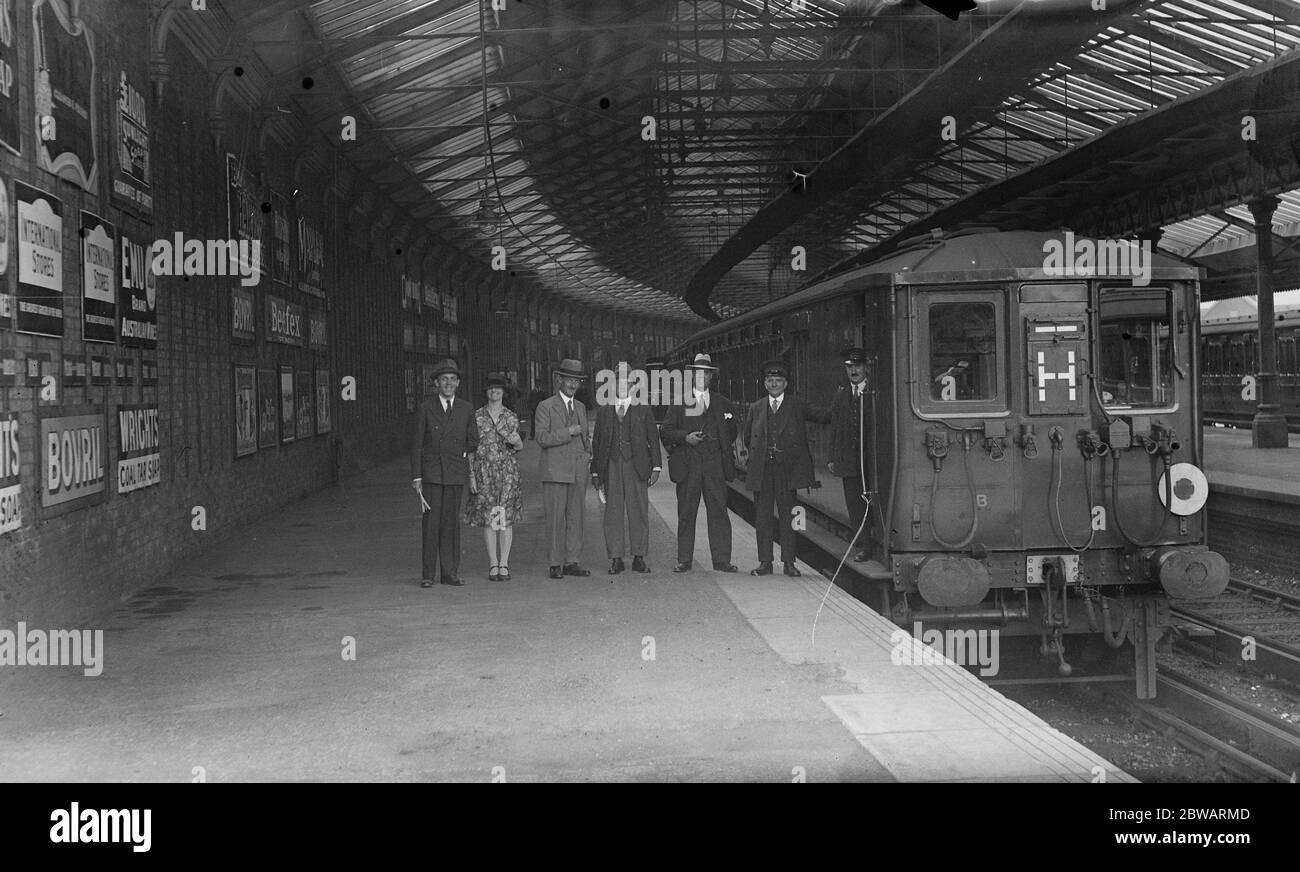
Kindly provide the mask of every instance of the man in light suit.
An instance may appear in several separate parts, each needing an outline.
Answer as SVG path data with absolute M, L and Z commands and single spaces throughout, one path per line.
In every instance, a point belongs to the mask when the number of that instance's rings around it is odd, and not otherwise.
M 460 561 L 459 514 L 464 486 L 468 483 L 469 470 L 468 455 L 478 448 L 478 432 L 471 403 L 454 398 L 461 377 L 457 365 L 452 359 L 444 359 L 437 364 L 433 373 L 438 395 L 422 402 L 417 414 L 411 457 L 414 490 L 421 495 L 424 508 L 422 524 L 422 588 L 432 588 L 439 574 L 441 583 L 456 586 L 465 584 L 457 575 Z
M 773 573 L 773 505 L 776 507 L 784 574 L 791 577 L 802 575 L 796 567 L 797 538 L 792 524 L 796 490 L 813 486 L 814 468 L 805 425 L 805 416 L 817 421 L 821 415 L 807 407 L 801 398 L 785 393 L 789 374 L 784 364 L 774 360 L 763 364 L 764 383 L 768 396 L 750 405 L 743 436 L 749 453 L 745 486 L 755 493 L 755 521 L 759 566 L 750 573 L 756 577 Z
M 718 372 L 709 354 L 699 353 L 687 368 L 691 380 L 689 409 L 678 403 L 669 408 L 662 430 L 663 444 L 670 447 L 669 469 L 670 479 L 677 484 L 678 540 L 678 562 L 673 571 L 679 573 L 691 571 L 695 544 L 695 527 L 701 496 L 705 505 L 712 565 L 717 571 L 736 572 L 738 568 L 731 561 L 731 527 L 726 502 L 726 483 L 735 477 L 733 443 L 737 433 L 739 408 L 724 396 L 709 390 L 713 375 Z
M 607 499 L 603 520 L 603 529 L 607 550 L 611 563 L 608 574 L 623 573 L 625 552 L 624 519 L 626 514 L 634 572 L 649 572 L 645 559 L 649 541 L 648 488 L 657 481 L 661 467 L 661 452 L 658 430 L 650 408 L 642 399 L 635 402 L 628 392 L 627 362 L 618 363 L 617 395 L 613 402 L 600 405 L 595 415 L 593 442 L 592 476 L 597 488 L 604 487 Z
M 585 406 L 573 397 L 586 375 L 577 359 L 564 359 L 555 373 L 559 378 L 559 392 L 539 403 L 535 412 L 536 441 L 541 448 L 540 478 L 543 484 L 543 498 L 549 538 L 549 578 L 559 579 L 566 575 L 583 577 L 591 574 L 577 562 L 582 552 L 585 497 L 591 457 L 587 437 L 587 418 Z

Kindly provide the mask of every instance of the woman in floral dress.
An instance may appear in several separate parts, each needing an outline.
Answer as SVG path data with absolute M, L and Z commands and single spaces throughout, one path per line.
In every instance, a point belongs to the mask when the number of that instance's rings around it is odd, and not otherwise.
M 507 381 L 498 375 L 490 375 L 485 392 L 488 403 L 476 411 L 475 418 L 479 435 L 479 443 L 476 453 L 470 456 L 471 477 L 469 498 L 466 507 L 466 522 L 471 525 L 484 527 L 484 536 L 490 563 L 489 579 L 495 581 L 510 581 L 509 558 L 513 536 L 513 523 L 521 517 L 522 502 L 518 461 L 515 454 L 522 446 L 518 417 L 502 404 Z

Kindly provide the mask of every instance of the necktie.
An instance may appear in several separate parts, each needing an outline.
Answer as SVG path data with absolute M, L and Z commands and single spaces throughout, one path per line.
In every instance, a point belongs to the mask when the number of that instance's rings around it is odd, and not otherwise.
M 443 397 L 442 401 L 444 413 L 449 413 L 451 406 L 451 401 Z
M 771 402 L 771 409 L 773 414 L 775 414 L 779 411 L 780 401 L 777 399 L 773 399 Z
M 621 403 L 616 406 L 618 417 L 621 419 L 625 417 L 627 406 Z

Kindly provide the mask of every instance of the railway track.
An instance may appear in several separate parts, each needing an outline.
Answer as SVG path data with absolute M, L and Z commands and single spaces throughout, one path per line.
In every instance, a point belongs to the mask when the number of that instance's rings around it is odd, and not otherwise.
M 1129 709 L 1138 720 L 1239 778 L 1252 781 L 1295 782 L 1300 772 L 1300 730 L 1284 721 L 1178 672 L 1162 667 L 1158 680 L 1158 695 L 1155 703 L 1141 701 L 1121 692 L 1114 692 L 1114 698 Z
M 1193 649 L 1208 648 L 1220 659 L 1240 664 L 1251 670 L 1281 679 L 1296 687 L 1300 687 L 1300 597 L 1233 578 L 1227 590 L 1213 600 L 1179 605 L 1172 610 L 1174 617 L 1192 624 L 1181 628 L 1181 642 Z

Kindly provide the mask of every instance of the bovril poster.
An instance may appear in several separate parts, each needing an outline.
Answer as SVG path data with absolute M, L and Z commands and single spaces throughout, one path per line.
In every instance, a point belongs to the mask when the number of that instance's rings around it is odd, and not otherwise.
M 89 499 L 103 492 L 105 488 L 105 419 L 103 414 L 45 418 L 40 420 L 41 471 L 41 505 L 47 507 Z

